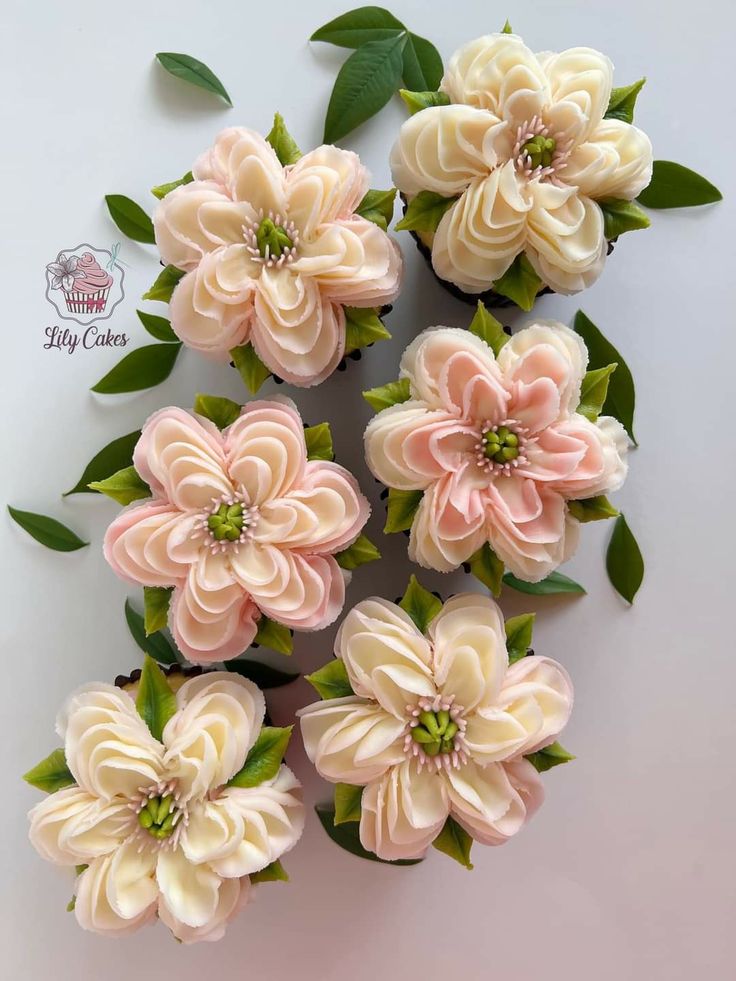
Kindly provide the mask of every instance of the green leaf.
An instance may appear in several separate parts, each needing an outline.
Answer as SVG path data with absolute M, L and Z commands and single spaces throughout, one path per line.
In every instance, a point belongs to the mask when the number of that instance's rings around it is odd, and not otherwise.
M 253 642 L 285 655 L 291 655 L 293 651 L 293 637 L 289 628 L 263 615 L 258 622 L 258 629 Z
M 172 265 L 167 265 L 159 274 L 151 288 L 147 292 L 143 294 L 142 299 L 155 301 L 170 302 L 174 289 L 181 278 L 185 275 L 184 271 L 179 269 Z
M 520 253 L 501 278 L 493 282 L 493 290 L 497 293 L 510 299 L 522 309 L 529 312 L 532 308 L 538 292 L 542 285 L 542 281 L 534 270 L 525 254 Z
M 147 244 L 155 244 L 155 237 L 153 225 L 151 219 L 139 205 L 124 195 L 106 195 L 105 200 L 111 217 L 119 229 L 129 238 L 135 241 Z
M 568 501 L 568 508 L 571 515 L 582 523 L 618 517 L 619 513 L 603 494 L 587 499 Z
M 190 170 L 180 179 L 159 185 L 152 188 L 151 192 L 158 200 L 163 199 L 169 193 L 179 187 L 191 183 L 194 179 L 192 172 Z
M 225 668 L 230 672 L 235 673 L 252 681 L 261 689 L 268 689 L 281 687 L 294 681 L 300 677 L 299 673 L 283 672 L 263 663 L 249 659 L 236 659 L 225 662 Z
M 257 786 L 268 780 L 272 779 L 277 775 L 291 736 L 293 726 L 281 727 L 263 726 L 255 743 L 248 754 L 243 768 L 233 776 L 226 786 L 245 788 Z
M 228 398 L 198 393 L 195 397 L 193 406 L 194 412 L 210 420 L 220 429 L 225 429 L 235 421 L 241 414 L 242 406 L 238 403 Z
M 352 53 L 338 73 L 328 106 L 324 130 L 324 143 L 335 143 L 370 118 L 388 102 L 398 87 L 402 70 L 402 54 L 407 41 L 407 34 L 402 32 L 382 40 L 370 41 Z
M 158 52 L 155 57 L 168 73 L 189 83 L 219 96 L 230 106 L 232 106 L 231 99 L 221 82 L 204 63 L 186 54 L 167 52 Z
M 407 491 L 389 488 L 387 502 L 387 516 L 383 531 L 387 534 L 408 530 L 411 528 L 413 521 L 422 499 L 423 491 L 419 490 L 411 490 Z
M 608 390 L 601 414 L 613 416 L 621 422 L 633 443 L 636 444 L 633 428 L 635 405 L 635 388 L 631 371 L 619 352 L 607 339 L 598 328 L 582 311 L 578 311 L 574 319 L 573 328 L 585 341 L 589 356 L 588 367 L 591 369 L 604 367 L 609 364 L 616 363 L 618 367 L 609 380 Z
M 171 373 L 182 345 L 179 341 L 175 344 L 169 343 L 161 343 L 149 345 L 133 350 L 90 389 L 100 394 L 121 394 L 151 388 L 163 382 Z
M 504 574 L 503 579 L 504 584 L 522 593 L 533 595 L 551 595 L 567 593 L 576 594 L 585 594 L 586 590 L 577 582 L 558 572 L 552 572 L 544 579 L 535 583 L 530 583 L 519 579 L 511 573 Z
M 412 573 L 407 589 L 398 605 L 410 616 L 420 632 L 425 633 L 431 621 L 435 618 L 442 608 L 442 601 L 422 586 Z
M 446 211 L 458 200 L 457 196 L 447 197 L 434 192 L 425 190 L 420 192 L 409 201 L 404 216 L 395 226 L 395 230 L 405 230 L 432 233 L 436 230 Z
M 335 809 L 332 803 L 315 805 L 315 810 L 323 828 L 332 841 L 344 850 L 355 856 L 378 863 L 399 866 L 409 866 L 418 864 L 424 859 L 404 859 L 392 861 L 381 859 L 373 853 L 366 850 L 360 843 L 359 826 L 356 822 L 348 822 L 335 825 Z
M 180 340 L 171 327 L 170 321 L 163 317 L 150 314 L 138 309 L 136 312 L 146 331 L 158 341 L 176 343 Z
M 50 549 L 62 552 L 69 552 L 77 550 L 89 544 L 78 537 L 75 533 L 55 519 L 41 514 L 20 510 L 8 505 L 8 511 L 13 520 L 33 538 L 41 544 Z
M 125 618 L 130 632 L 135 642 L 143 652 L 156 660 L 160 664 L 169 665 L 177 663 L 177 658 L 173 647 L 164 635 L 158 632 L 147 636 L 145 629 L 144 619 L 131 605 L 127 599 L 125 605 Z
M 646 78 L 642 78 L 628 86 L 613 88 L 610 95 L 608 107 L 604 118 L 620 120 L 629 124 L 633 122 L 635 104 L 639 93 L 646 82 Z
M 324 422 L 317 425 L 304 428 L 304 436 L 306 444 L 307 458 L 310 460 L 319 460 L 334 461 L 334 454 L 332 438 L 329 423 Z
M 639 195 L 637 200 L 646 207 L 654 209 L 666 209 L 704 205 L 722 200 L 722 193 L 705 178 L 694 171 L 675 162 L 663 160 L 655 160 L 653 166 L 653 174 L 651 182 Z
M 321 41 L 342 47 L 356 49 L 368 42 L 388 39 L 405 30 L 404 25 L 386 9 L 374 6 L 366 6 L 349 11 L 328 22 L 311 35 L 310 41 Z
M 644 574 L 644 564 L 642 555 L 637 542 L 627 523 L 623 514 L 618 515 L 608 547 L 606 558 L 606 566 L 609 579 L 616 590 L 627 602 L 632 603 L 641 585 Z
M 479 300 L 476 311 L 468 329 L 488 344 L 497 356 L 504 345 L 510 338 L 504 330 L 502 325 L 487 309 L 483 302 Z
M 443 64 L 440 54 L 432 43 L 426 39 L 409 31 L 408 39 L 403 52 L 402 77 L 405 85 L 408 89 L 420 91 L 437 89 L 441 82 L 444 72 Z
M 341 659 L 335 658 L 316 671 L 304 677 L 314 687 L 322 699 L 326 700 L 354 695 L 344 663 Z
M 161 741 L 163 731 L 168 721 L 177 712 L 177 704 L 175 695 L 169 685 L 166 677 L 159 666 L 150 656 L 146 655 L 141 673 L 136 700 L 136 708 L 139 714 L 146 724 L 154 738 Z
M 426 108 L 437 106 L 444 106 L 450 104 L 450 100 L 448 95 L 441 91 L 413 91 L 406 89 L 400 89 L 399 94 L 407 106 L 411 115 Z
M 265 138 L 273 148 L 282 166 L 288 166 L 297 162 L 302 155 L 300 150 L 287 128 L 284 120 L 280 113 L 275 113 L 273 125 L 271 130 Z
M 395 197 L 397 192 L 395 186 L 387 190 L 370 189 L 362 199 L 356 211 L 357 214 L 378 225 L 382 230 L 387 231 L 389 225 L 393 218 Z
M 67 764 L 64 749 L 58 748 L 47 757 L 23 775 L 23 779 L 29 784 L 46 793 L 50 794 L 62 788 L 77 784 Z
M 381 559 L 381 554 L 375 545 L 362 533 L 352 545 L 340 552 L 336 553 L 334 557 L 340 567 L 347 570 L 352 570 L 363 565 Z
M 336 783 L 334 793 L 334 822 L 336 826 L 340 824 L 359 821 L 361 816 L 361 803 L 363 787 L 353 785 L 345 783 Z
M 271 374 L 270 369 L 265 366 L 256 353 L 252 344 L 248 343 L 233 349 L 229 352 L 234 364 L 247 388 L 251 394 L 256 394 L 264 382 Z
M 132 465 L 120 470 L 103 480 L 90 482 L 89 487 L 91 491 L 102 493 L 124 506 L 136 500 L 147 498 L 151 496 L 150 487 L 144 482 Z
M 166 627 L 168 623 L 168 613 L 173 587 L 155 587 L 143 586 L 144 598 L 144 629 L 147 637 Z
M 349 354 L 353 351 L 369 345 L 378 341 L 392 338 L 375 309 L 369 308 L 344 307 L 346 322 L 346 337 L 345 354 Z
M 637 206 L 634 202 L 622 199 L 606 198 L 597 201 L 604 218 L 604 234 L 606 239 L 610 241 L 629 231 L 648 228 L 651 224 L 650 220 L 643 210 Z
M 289 881 L 289 878 L 280 861 L 276 860 L 257 872 L 251 873 L 249 877 L 252 884 L 274 881 Z
M 583 378 L 581 385 L 580 401 L 576 411 L 590 421 L 595 422 L 601 412 L 607 397 L 609 379 L 617 367 L 617 363 L 613 363 L 604 367 L 588 370 Z
M 363 397 L 377 412 L 393 405 L 405 402 L 411 398 L 409 378 L 402 378 L 394 382 L 390 382 L 379 387 L 364 391 Z
M 534 612 L 506 619 L 505 624 L 506 642 L 510 664 L 526 656 L 531 645 L 535 616 Z
M 433 847 L 439 851 L 444 853 L 469 870 L 474 867 L 470 859 L 473 838 L 449 815 L 439 834 L 432 843 Z
M 472 574 L 491 591 L 492 595 L 496 597 L 500 595 L 504 565 L 487 541 L 482 547 L 473 554 L 469 560 L 470 569 Z
M 544 772 L 558 765 L 566 763 L 575 759 L 576 757 L 565 750 L 557 741 L 536 752 L 529 754 L 525 757 L 535 768 L 539 772 Z
M 140 429 L 112 441 L 100 450 L 88 463 L 78 481 L 73 488 L 62 495 L 66 496 L 77 493 L 93 493 L 94 489 L 87 486 L 91 483 L 105 478 L 110 474 L 124 467 L 132 465 L 132 459 L 133 451 L 141 434 Z
M 507 19 L 502 29 L 501 33 L 506 34 L 512 34 L 513 32 L 512 28 L 508 19 Z

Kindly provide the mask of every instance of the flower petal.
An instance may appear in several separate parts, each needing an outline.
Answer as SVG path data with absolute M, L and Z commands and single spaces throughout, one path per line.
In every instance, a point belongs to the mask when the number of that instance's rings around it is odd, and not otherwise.
M 157 205 L 153 215 L 153 222 L 156 242 L 164 262 L 188 271 L 194 269 L 201 258 L 215 247 L 213 240 L 204 230 L 200 216 L 201 210 L 208 204 L 226 204 L 230 201 L 219 185 L 210 181 L 193 181 L 168 193 Z
M 221 879 L 208 865 L 194 865 L 188 861 L 180 846 L 172 849 L 159 849 L 156 871 L 156 877 L 162 897 L 170 911 L 176 919 L 191 927 L 201 927 L 210 922 L 217 912 Z
M 177 940 L 187 945 L 199 942 L 213 942 L 222 939 L 227 925 L 249 900 L 251 893 L 250 879 L 246 876 L 240 879 L 223 879 L 219 887 L 217 906 L 211 918 L 202 927 L 192 927 L 177 919 L 168 907 L 163 896 L 160 897 L 158 912 L 160 920 L 170 929 Z
M 536 751 L 552 743 L 568 722 L 573 706 L 573 689 L 571 680 L 566 670 L 553 659 L 537 656 L 527 656 L 514 663 L 508 670 L 497 706 L 512 716 L 525 730 L 525 740 L 516 750 L 514 755 L 525 755 Z
M 585 47 L 575 47 L 557 54 L 540 55 L 539 60 L 548 79 L 553 104 L 547 111 L 545 120 L 555 134 L 564 133 L 574 139 L 576 143 L 585 141 L 602 120 L 609 104 L 613 79 L 613 65 L 607 57 L 599 52 Z
M 234 584 L 219 590 L 203 590 L 196 584 L 196 571 L 193 569 L 183 587 L 176 588 L 172 596 L 169 615 L 169 625 L 178 648 L 190 662 L 197 664 L 206 664 L 213 661 L 228 660 L 237 656 L 250 646 L 257 631 L 258 610 L 251 597 L 239 586 Z
M 111 887 L 112 866 L 115 859 L 114 854 L 94 859 L 77 879 L 74 913 L 79 924 L 84 929 L 104 935 L 119 936 L 135 932 L 143 926 L 155 920 L 156 914 L 155 904 L 151 904 L 143 909 L 138 915 L 128 919 L 121 916 L 113 907 L 109 894 L 117 895 Z M 145 886 L 138 895 L 139 902 L 132 904 L 131 908 L 139 907 L 141 897 L 145 898 Z
M 248 503 L 257 506 L 286 494 L 302 482 L 306 464 L 306 448 L 302 421 L 294 403 L 289 399 L 276 397 L 269 400 L 253 400 L 245 406 L 237 420 L 224 431 L 227 469 L 232 481 L 245 493 Z
M 590 134 L 588 140 L 575 148 L 566 163 L 564 174 L 565 183 L 577 186 L 580 193 L 596 199 L 611 197 L 620 199 L 633 200 L 649 184 L 652 174 L 653 154 L 651 142 L 648 136 L 636 127 L 620 120 L 604 119 Z
M 184 579 L 191 563 L 197 559 L 200 549 L 201 536 L 197 534 L 194 518 L 165 503 L 146 501 L 128 507 L 117 516 L 106 531 L 103 547 L 105 558 L 117 575 L 129 582 L 146 586 L 169 586 Z
M 30 841 L 43 858 L 58 865 L 77 865 L 115 850 L 130 831 L 131 813 L 127 801 L 104 801 L 78 786 L 65 788 L 49 795 L 29 812 L 30 827 L 29 834 Z
M 156 860 L 156 851 L 154 847 L 141 848 L 139 840 L 133 837 L 121 845 L 111 857 L 106 884 L 106 896 L 112 910 L 124 920 L 135 920 L 147 914 L 158 899 L 159 891 L 155 878 Z
M 409 557 L 424 567 L 444 572 L 452 571 L 471 557 L 486 540 L 487 478 L 477 467 L 474 457 L 455 473 L 445 475 L 426 490 L 412 525 L 409 546 Z
M 330 145 L 324 145 L 304 155 L 288 171 L 286 181 L 287 209 L 289 219 L 294 221 L 302 237 L 309 240 L 324 223 L 351 217 L 368 189 L 368 174 L 356 153 Z
M 510 765 L 492 763 L 482 767 L 470 761 L 458 770 L 449 770 L 447 774 L 449 796 L 452 815 L 474 839 L 484 844 L 495 845 L 503 843 L 519 831 L 543 799 L 542 783 L 533 767 L 525 759 Z
M 593 423 L 576 413 L 543 434 L 530 458 L 538 480 L 541 461 L 538 454 L 546 453 L 547 472 L 551 474 L 550 485 L 567 499 L 574 498 L 580 499 L 613 492 L 622 486 L 628 470 L 626 459 L 628 448 L 628 438 L 622 424 L 611 417 L 600 417 Z M 561 457 L 567 457 L 570 465 L 563 467 L 556 466 Z M 560 445 L 564 440 L 567 452 Z
M 478 374 L 486 376 L 490 381 L 497 382 L 500 378 L 493 353 L 483 340 L 466 330 L 456 328 L 438 327 L 425 330 L 412 341 L 403 353 L 400 364 L 400 376 L 409 380 L 413 397 L 423 401 L 430 407 L 443 409 L 457 415 L 463 408 L 465 400 L 461 393 L 463 384 Z M 451 374 L 445 370 L 451 359 L 457 358 L 456 368 Z M 485 405 L 484 410 L 493 408 Z
M 224 303 L 222 299 L 222 287 L 216 283 L 217 271 L 222 257 L 217 253 L 213 253 L 211 258 L 202 261 L 195 271 L 188 273 L 178 284 L 171 298 L 169 309 L 172 328 L 181 341 L 193 349 L 218 360 L 229 360 L 229 350 L 243 343 L 246 339 L 252 314 L 251 293 L 245 289 L 243 302 L 238 304 Z M 213 295 L 213 287 L 217 288 L 218 296 Z

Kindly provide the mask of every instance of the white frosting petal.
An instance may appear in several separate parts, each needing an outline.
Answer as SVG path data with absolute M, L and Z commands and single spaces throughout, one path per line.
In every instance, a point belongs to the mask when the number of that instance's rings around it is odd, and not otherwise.
M 482 767 L 471 761 L 459 770 L 450 770 L 447 775 L 449 798 L 453 817 L 478 841 L 484 844 L 501 844 L 518 832 L 543 798 L 542 783 L 531 764 L 523 760 L 513 766 L 495 762 Z M 523 777 L 523 783 L 516 779 L 518 767 Z
M 126 802 L 103 800 L 76 786 L 71 786 L 51 794 L 34 807 L 29 814 L 30 826 L 29 835 L 31 842 L 43 858 L 59 865 L 77 865 L 113 851 L 129 833 L 131 814 Z
M 177 939 L 186 945 L 201 942 L 213 942 L 222 939 L 227 925 L 248 902 L 252 894 L 252 888 L 248 876 L 238 879 L 223 879 L 218 890 L 217 905 L 213 914 L 203 926 L 193 927 L 176 918 L 169 908 L 163 896 L 159 898 L 158 914 L 160 919 L 172 932 Z
M 537 656 L 527 656 L 511 665 L 507 672 L 503 688 L 498 699 L 498 706 L 512 716 L 526 730 L 526 738 L 513 755 L 526 755 L 552 743 L 568 722 L 573 706 L 573 688 L 569 675 L 561 665 L 549 658 Z
M 556 132 L 565 132 L 574 138 L 576 143 L 585 141 L 602 120 L 609 104 L 613 78 L 613 65 L 605 55 L 587 47 L 577 47 L 559 53 L 539 56 L 549 83 L 553 105 L 546 115 Z
M 77 921 L 82 928 L 100 934 L 112 936 L 121 936 L 135 932 L 143 926 L 154 921 L 156 916 L 156 904 L 146 906 L 136 915 L 127 919 L 115 910 L 111 896 L 117 900 L 118 895 L 112 882 L 115 853 L 93 860 L 77 879 L 74 911 Z M 129 881 L 117 868 L 117 874 L 121 879 L 126 900 L 124 908 L 132 910 L 140 907 L 147 897 L 147 887 L 143 884 L 131 901 L 129 892 L 125 887 Z M 133 857 L 136 871 L 141 872 L 145 863 Z
M 565 173 L 565 182 L 576 186 L 581 193 L 595 199 L 610 198 L 633 200 L 649 184 L 652 175 L 653 155 L 651 142 L 646 134 L 633 125 L 614 119 L 604 119 L 591 133 L 588 140 L 575 148 L 567 162 Z
M 323 224 L 352 216 L 369 187 L 368 174 L 356 153 L 330 145 L 324 145 L 303 155 L 288 171 L 286 180 L 289 217 L 296 223 L 305 238 L 312 237 Z

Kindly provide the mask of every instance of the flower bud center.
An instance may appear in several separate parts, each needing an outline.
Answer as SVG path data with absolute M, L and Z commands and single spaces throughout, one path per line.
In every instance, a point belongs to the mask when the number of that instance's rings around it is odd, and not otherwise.
M 556 140 L 549 136 L 542 134 L 538 134 L 526 141 L 521 148 L 522 152 L 526 154 L 531 164 L 532 169 L 539 167 L 550 167 L 553 161 L 556 148 Z
M 178 809 L 171 794 L 166 794 L 149 797 L 137 816 L 138 824 L 154 838 L 160 840 L 170 837 L 174 832 L 177 821 Z
M 271 258 L 279 259 L 286 250 L 291 250 L 294 244 L 292 239 L 282 225 L 279 224 L 269 217 L 264 217 L 255 231 L 256 244 L 261 257 L 267 260 Z
M 243 530 L 244 522 L 243 504 L 239 501 L 231 504 L 224 502 L 207 517 L 207 525 L 213 537 L 218 541 L 235 541 L 239 540 Z
M 486 430 L 482 435 L 483 454 L 486 459 L 502 464 L 509 463 L 519 457 L 519 436 L 507 426 L 503 425 Z
M 432 757 L 442 753 L 451 753 L 455 748 L 455 736 L 459 729 L 459 725 L 452 719 L 449 710 L 422 710 L 418 717 L 418 724 L 410 730 L 412 740 L 420 745 L 426 755 Z

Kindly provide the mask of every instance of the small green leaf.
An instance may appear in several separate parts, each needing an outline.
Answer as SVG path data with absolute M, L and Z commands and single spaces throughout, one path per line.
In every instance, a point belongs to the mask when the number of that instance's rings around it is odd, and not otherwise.
M 150 656 L 146 655 L 141 673 L 136 700 L 136 709 L 145 722 L 154 738 L 161 741 L 164 728 L 177 709 L 176 697 L 169 685 L 166 677 L 159 666 Z
M 136 500 L 152 497 L 150 487 L 144 482 L 132 465 L 120 470 L 103 480 L 90 482 L 88 486 L 91 491 L 104 494 L 124 506 Z
M 146 331 L 158 341 L 176 343 L 179 339 L 171 327 L 170 321 L 163 317 L 150 314 L 138 309 L 136 312 Z
M 402 378 L 394 382 L 390 382 L 379 387 L 364 391 L 362 396 L 377 412 L 393 405 L 405 402 L 411 398 L 410 383 L 408 378 Z
M 263 726 L 255 743 L 248 754 L 243 768 L 230 779 L 226 786 L 242 788 L 254 787 L 274 778 L 278 773 L 292 733 L 293 726 L 281 727 Z
M 13 520 L 33 538 L 41 544 L 50 549 L 62 552 L 69 552 L 77 550 L 90 544 L 82 540 L 72 531 L 55 519 L 41 514 L 20 510 L 8 505 L 8 511 Z
M 165 70 L 170 74 L 189 83 L 219 96 L 230 106 L 233 106 L 229 95 L 220 81 L 204 63 L 186 54 L 169 52 L 157 52 L 156 58 Z
M 383 529 L 386 534 L 409 530 L 422 500 L 423 490 L 412 490 L 406 491 L 389 488 L 387 503 L 387 518 Z
M 355 350 L 362 348 L 381 340 L 391 339 L 391 336 L 374 308 L 366 308 L 344 307 L 346 322 L 346 335 L 345 354 L 349 354 Z
M 432 43 L 426 39 L 410 31 L 403 53 L 402 76 L 405 86 L 410 89 L 419 91 L 437 89 L 441 83 L 444 72 L 443 64 L 440 54 Z
M 510 664 L 526 656 L 531 645 L 535 616 L 534 612 L 510 618 L 505 620 L 506 644 Z
M 365 6 L 349 11 L 328 22 L 311 35 L 310 41 L 320 41 L 342 47 L 356 49 L 368 42 L 390 38 L 405 30 L 404 25 L 386 9 L 374 6 Z
M 629 231 L 648 228 L 651 224 L 650 220 L 643 210 L 637 206 L 635 202 L 622 199 L 606 198 L 597 201 L 604 218 L 604 234 L 606 239 L 610 241 Z
M 139 205 L 124 195 L 106 195 L 105 200 L 111 217 L 119 229 L 129 238 L 135 241 L 147 244 L 155 244 L 155 237 L 153 225 L 151 219 Z
M 285 655 L 291 655 L 293 651 L 293 637 L 289 628 L 263 615 L 258 622 L 258 627 L 254 642 L 261 646 L 265 647 Z
M 339 825 L 345 823 L 359 821 L 361 816 L 361 803 L 363 787 L 353 785 L 345 783 L 336 783 L 334 793 L 334 801 L 335 809 L 334 824 Z
M 468 329 L 489 345 L 497 358 L 501 349 L 510 338 L 504 330 L 502 325 L 487 309 L 483 302 L 479 300 L 476 311 Z
M 722 200 L 722 193 L 705 178 L 694 171 L 675 162 L 663 160 L 655 160 L 653 166 L 653 174 L 651 182 L 639 195 L 637 200 L 646 207 L 654 209 L 665 209 L 696 206 L 712 203 Z
M 618 517 L 619 513 L 603 494 L 591 498 L 568 501 L 568 508 L 571 515 L 582 523 Z
M 251 873 L 249 877 L 252 884 L 275 881 L 289 881 L 289 878 L 280 861 L 276 860 L 257 872 Z
M 312 674 L 305 675 L 305 679 L 314 687 L 322 699 L 326 700 L 354 695 L 344 663 L 341 659 L 335 658 Z
M 404 216 L 395 226 L 396 231 L 405 230 L 432 233 L 436 230 L 445 213 L 458 200 L 457 196 L 447 197 L 434 192 L 425 190 L 420 192 L 409 201 Z
M 379 226 L 382 230 L 386 231 L 393 218 L 395 197 L 397 192 L 395 186 L 386 191 L 371 189 L 365 195 L 357 208 L 356 213 Z
M 160 664 L 169 665 L 178 663 L 174 649 L 165 636 L 159 632 L 147 636 L 145 629 L 144 619 L 131 605 L 127 599 L 125 605 L 125 618 L 130 632 L 135 642 L 143 652 L 156 660 Z
M 220 429 L 224 429 L 231 425 L 241 414 L 242 405 L 228 398 L 199 393 L 194 396 L 194 412 L 210 420 Z
M 601 414 L 611 415 L 622 423 L 632 441 L 636 445 L 633 427 L 635 404 L 635 388 L 631 371 L 619 352 L 607 339 L 598 328 L 582 311 L 577 311 L 572 328 L 585 340 L 589 358 L 588 365 L 590 369 L 601 368 L 613 363 L 618 364 L 615 373 L 609 377 L 608 393 Z
M 29 784 L 46 793 L 50 794 L 62 788 L 77 784 L 67 764 L 64 749 L 58 748 L 47 757 L 23 775 L 23 779 Z
M 163 199 L 169 193 L 179 187 L 191 183 L 194 179 L 192 172 L 190 170 L 180 179 L 159 185 L 152 188 L 151 192 L 158 200 Z
M 435 618 L 442 608 L 442 601 L 422 586 L 412 573 L 407 589 L 398 605 L 410 616 L 420 632 L 425 633 L 431 621 Z
M 431 842 L 435 849 L 446 854 L 470 871 L 474 867 L 470 859 L 473 838 L 449 815 L 439 835 Z
M 503 579 L 504 584 L 522 593 L 533 595 L 551 595 L 568 593 L 575 594 L 585 594 L 586 590 L 577 582 L 558 572 L 552 572 L 544 579 L 535 583 L 530 583 L 519 579 L 511 573 L 504 574 Z
M 504 565 L 487 541 L 480 549 L 473 554 L 469 560 L 470 569 L 472 574 L 491 591 L 492 595 L 496 597 L 500 595 Z
M 542 285 L 542 281 L 534 270 L 525 254 L 519 253 L 502 277 L 493 283 L 493 290 L 497 293 L 510 299 L 522 309 L 529 312 L 532 308 L 538 292 Z
M 154 301 L 169 302 L 173 294 L 174 289 L 180 280 L 186 273 L 172 265 L 167 265 L 159 274 L 151 288 L 147 292 L 143 294 L 142 299 Z
M 638 95 L 646 82 L 646 78 L 642 78 L 628 86 L 613 88 L 610 95 L 608 107 L 604 118 L 615 119 L 631 124 L 634 118 L 634 109 Z
M 66 496 L 77 493 L 93 493 L 94 489 L 87 486 L 91 483 L 105 478 L 110 474 L 124 467 L 132 465 L 132 458 L 134 449 L 141 434 L 140 429 L 112 441 L 100 450 L 90 461 L 85 468 L 80 478 L 73 488 L 62 495 Z
M 507 19 L 500 33 L 507 34 L 512 34 L 513 32 L 512 28 L 508 19 Z
M 182 345 L 179 341 L 175 344 L 169 343 L 161 343 L 145 346 L 134 350 L 127 355 L 109 372 L 90 389 L 98 394 L 121 394 L 151 388 L 163 382 L 171 373 Z
M 600 368 L 588 370 L 583 378 L 581 386 L 580 401 L 576 411 L 590 421 L 595 422 L 601 412 L 607 397 L 609 379 L 617 367 L 617 362 Z
M 609 579 L 616 590 L 627 602 L 632 603 L 641 585 L 644 574 L 644 564 L 642 555 L 637 542 L 627 523 L 623 514 L 618 515 L 608 547 L 606 558 L 606 566 Z
M 304 436 L 306 444 L 307 458 L 310 460 L 319 460 L 334 461 L 334 454 L 332 438 L 329 423 L 324 422 L 317 425 L 304 428 Z
M 529 754 L 525 757 L 535 768 L 539 772 L 544 772 L 558 765 L 566 763 L 575 759 L 576 757 L 565 750 L 558 742 L 555 742 L 536 752 Z
M 284 672 L 273 668 L 269 665 L 250 659 L 234 659 L 225 662 L 225 668 L 230 672 L 235 673 L 252 681 L 261 689 L 268 689 L 281 687 L 294 681 L 300 677 L 299 673 Z
M 229 352 L 234 364 L 247 388 L 251 394 L 256 394 L 264 382 L 271 374 L 270 369 L 265 366 L 256 353 L 252 344 L 248 343 L 233 349 Z
M 74 912 L 76 905 L 76 895 L 73 895 L 66 907 L 66 912 Z
M 409 866 L 418 864 L 424 859 L 404 859 L 393 861 L 381 859 L 373 853 L 366 850 L 360 843 L 359 826 L 356 822 L 348 822 L 335 825 L 335 809 L 332 803 L 315 805 L 315 810 L 323 828 L 332 841 L 344 850 L 355 856 L 378 863 L 399 866 Z
M 363 565 L 381 559 L 381 554 L 375 545 L 362 533 L 352 545 L 340 552 L 336 553 L 334 557 L 340 567 L 347 570 L 352 570 Z
M 300 150 L 287 128 L 284 120 L 280 113 L 275 112 L 273 126 L 266 139 L 273 148 L 282 166 L 288 166 L 297 162 L 302 155 Z
M 173 587 L 154 587 L 144 586 L 143 590 L 144 596 L 144 629 L 147 637 L 166 627 L 168 623 L 168 613 Z
M 399 94 L 408 108 L 411 115 L 426 108 L 437 106 L 444 106 L 450 104 L 450 100 L 448 95 L 441 91 L 413 91 L 406 89 L 400 89 Z

